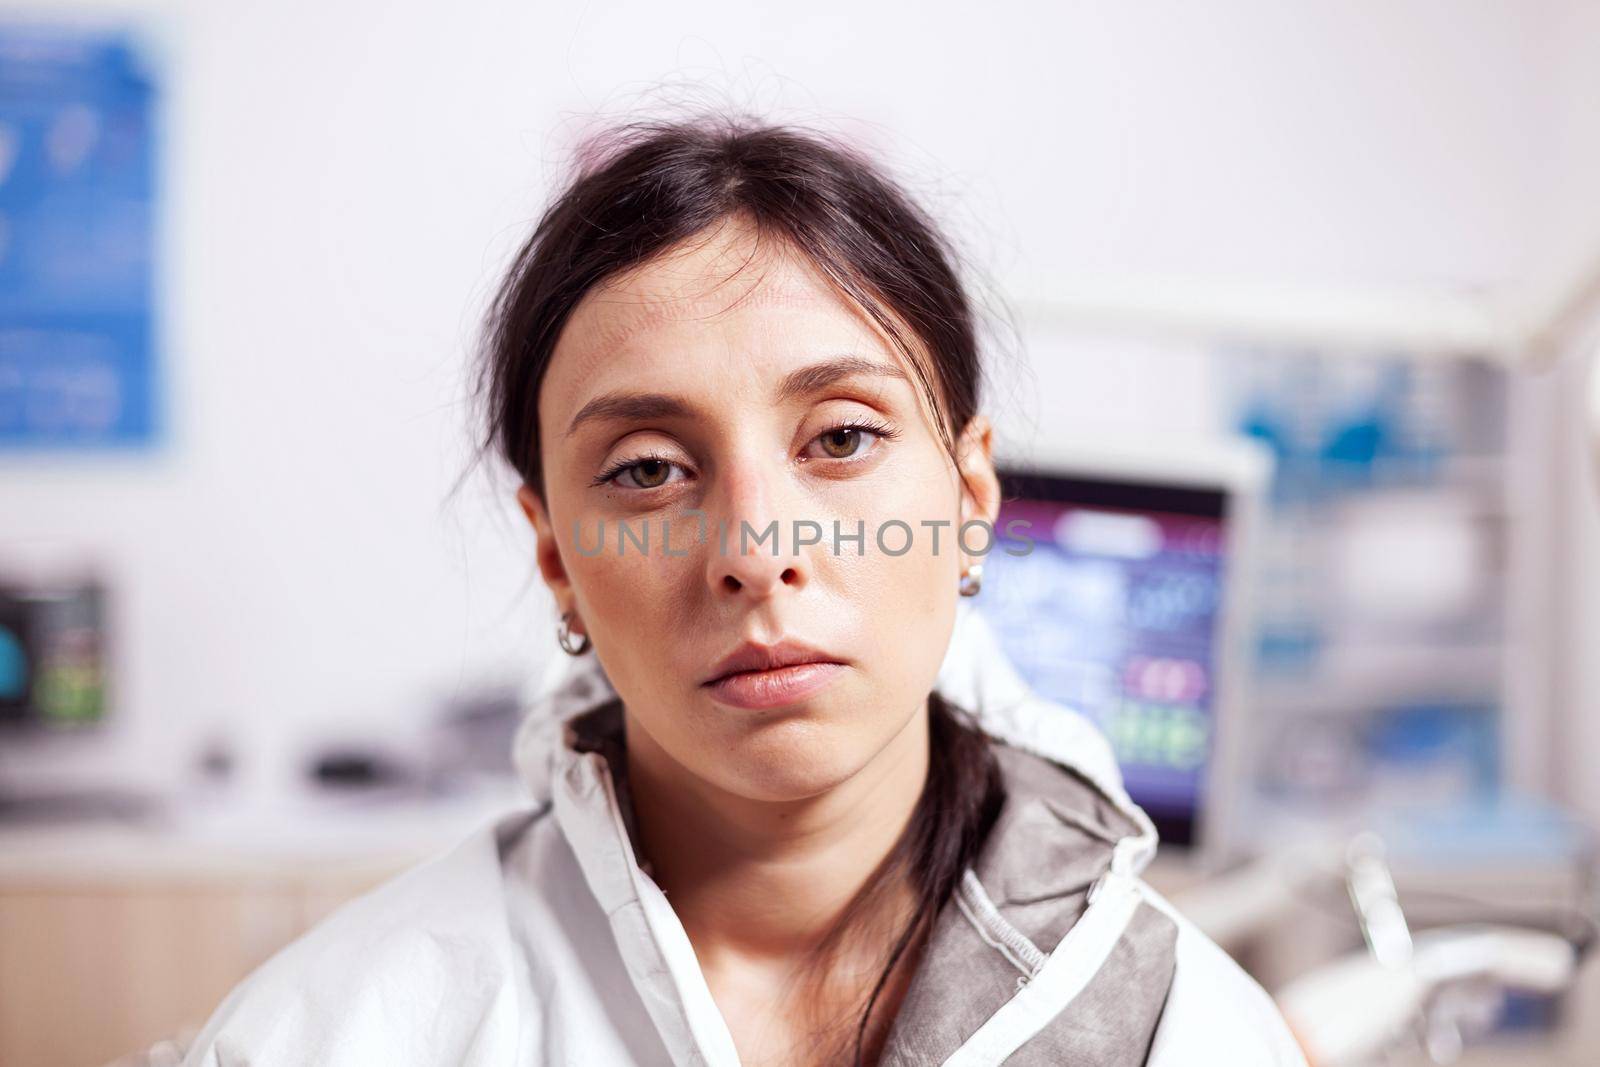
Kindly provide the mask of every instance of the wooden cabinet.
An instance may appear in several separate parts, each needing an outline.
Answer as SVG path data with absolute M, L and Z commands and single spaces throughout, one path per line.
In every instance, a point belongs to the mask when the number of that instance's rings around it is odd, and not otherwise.
M 0 889 L 0 1063 L 36 1067 L 97 1067 L 204 1021 L 216 1004 L 239 980 L 337 904 L 376 883 L 374 878 L 328 879 L 306 875 L 305 879 L 251 880 L 207 884 L 21 885 Z
M 300 816 L 282 825 L 212 826 L 202 831 L 97 827 L 0 829 L 0 1067 L 103 1067 L 204 1022 L 228 990 L 268 957 L 348 900 L 462 839 L 493 813 L 471 803 L 443 810 L 365 812 L 330 820 Z

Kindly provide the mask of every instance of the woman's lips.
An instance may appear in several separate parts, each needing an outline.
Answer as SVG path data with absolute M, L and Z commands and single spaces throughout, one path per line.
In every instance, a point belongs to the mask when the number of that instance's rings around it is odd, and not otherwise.
M 809 662 L 770 669 L 736 673 L 707 684 L 714 698 L 722 703 L 748 709 L 772 708 L 796 703 L 819 692 L 833 682 L 845 670 L 845 665 L 837 662 Z

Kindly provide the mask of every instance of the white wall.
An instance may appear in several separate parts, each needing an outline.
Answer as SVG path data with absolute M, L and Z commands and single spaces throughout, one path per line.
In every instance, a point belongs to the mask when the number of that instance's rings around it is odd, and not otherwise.
M 1600 449 L 1589 444 L 1599 432 L 1600 409 L 1586 410 L 1590 376 L 1600 371 L 1600 309 L 1595 309 L 1574 334 L 1562 365 L 1551 374 L 1549 388 L 1557 394 L 1559 449 L 1552 474 L 1561 488 L 1551 547 L 1559 578 L 1555 630 L 1558 636 L 1554 705 L 1561 745 L 1554 762 L 1560 791 L 1600 823 L 1600 637 Z M 1548 235 L 1553 263 L 1576 263 L 1600 253 L 1600 122 L 1600 4 L 1569 4 L 1563 10 L 1551 55 L 1557 132 L 1546 168 L 1550 194 L 1544 201 L 1540 229 Z
M 119 575 L 123 709 L 118 759 L 148 772 L 173 765 L 186 738 L 216 715 L 240 724 L 263 751 L 332 721 L 414 722 L 427 698 L 487 675 L 527 677 L 555 648 L 519 515 L 480 481 L 448 506 L 443 497 L 465 458 L 461 377 L 487 288 L 534 215 L 582 115 L 624 106 L 664 78 L 726 86 L 734 101 L 789 117 L 841 118 L 901 162 L 994 274 L 1007 278 L 1090 272 L 1221 275 L 1330 284 L 1491 285 L 1522 276 L 1569 221 L 1550 212 L 1549 151 L 1586 112 L 1553 107 L 1560 69 L 1580 61 L 1570 4 L 1277 2 L 1017 5 L 816 3 L 780 8 L 717 0 L 689 4 L 275 3 L 101 3 L 165 27 L 171 46 L 169 372 L 172 439 L 158 456 L 75 461 L 10 460 L 0 471 L 0 552 L 53 545 L 100 554 Z M 1098 389 L 1127 396 L 1140 360 L 1080 393 L 1068 414 L 1091 418 Z

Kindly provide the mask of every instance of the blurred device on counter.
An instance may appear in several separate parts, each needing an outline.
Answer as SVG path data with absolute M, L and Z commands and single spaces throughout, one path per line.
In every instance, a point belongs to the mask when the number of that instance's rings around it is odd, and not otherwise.
M 1001 464 L 1002 498 L 994 546 L 985 559 L 984 608 L 1018 670 L 1037 693 L 1091 717 L 1111 741 L 1130 795 L 1153 818 L 1164 845 L 1188 848 L 1192 856 L 1220 860 L 1227 851 L 1230 767 L 1237 765 L 1243 704 L 1241 655 L 1249 632 L 1244 593 L 1256 499 L 1267 483 L 1270 465 L 1262 451 L 1240 441 L 1154 452 L 1145 444 L 1113 449 L 1104 442 L 1063 450 L 1044 461 Z
M 0 581 L 0 731 L 68 729 L 101 723 L 108 709 L 104 586 L 92 580 L 57 584 L 26 584 Z
M 59 761 L 65 754 L 103 743 L 99 727 L 110 718 L 111 699 L 106 585 L 95 576 L 22 579 L 0 575 L 0 758 L 0 815 L 8 819 L 73 819 L 92 816 L 143 817 L 159 807 L 147 792 L 109 782 L 99 774 L 78 782 Z
M 361 803 L 390 799 L 438 798 L 453 795 L 500 791 L 517 787 L 512 764 L 513 740 L 525 706 L 515 685 L 487 682 L 474 687 L 458 687 L 432 706 L 432 714 L 407 729 L 392 724 L 380 734 L 365 728 L 348 728 L 307 741 L 303 759 L 303 781 L 321 801 L 349 800 Z
M 453 780 L 472 778 L 506 778 L 514 774 L 512 755 L 515 735 L 524 715 L 525 703 L 518 688 L 513 685 L 486 685 L 479 689 L 459 694 L 444 703 L 434 727 L 431 749 L 433 756 L 431 772 L 436 779 Z

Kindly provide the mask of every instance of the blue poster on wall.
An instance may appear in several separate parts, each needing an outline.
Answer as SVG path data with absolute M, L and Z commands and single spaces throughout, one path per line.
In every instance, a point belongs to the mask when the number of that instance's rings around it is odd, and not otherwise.
M 154 329 L 154 85 L 131 38 L 101 30 L 0 25 L 0 450 L 141 446 L 154 441 L 157 429 Z

